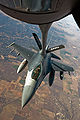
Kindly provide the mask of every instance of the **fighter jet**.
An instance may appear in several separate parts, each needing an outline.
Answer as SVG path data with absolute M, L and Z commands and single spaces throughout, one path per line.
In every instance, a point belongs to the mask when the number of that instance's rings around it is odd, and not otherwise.
M 42 45 L 38 37 L 34 32 L 33 35 L 37 44 L 39 48 L 36 53 L 29 49 L 24 48 L 14 43 L 11 44 L 7 47 L 11 47 L 11 46 L 19 52 L 24 58 L 24 59 L 18 68 L 17 73 L 20 73 L 26 66 L 28 63 L 28 70 L 27 75 L 24 86 L 22 97 L 22 107 L 23 107 L 27 104 L 34 94 L 40 85 L 41 83 L 47 75 L 48 73 L 49 75 L 49 85 L 50 87 L 53 83 L 55 75 L 55 71 L 59 71 L 60 73 L 60 78 L 62 81 L 64 74 L 63 76 L 64 72 L 68 72 L 69 73 L 74 71 L 75 70 L 71 67 L 60 62 L 61 59 L 53 53 L 52 52 L 60 49 L 65 48 L 64 45 L 61 45 L 50 48 L 47 46 L 45 50 L 46 52 L 44 56 L 42 50 Z M 52 58 L 54 59 L 51 59 Z
M 24 58 L 17 71 L 17 73 L 21 72 L 25 67 L 28 63 L 28 69 L 27 76 L 26 78 L 22 96 L 22 107 L 24 107 L 30 100 L 40 85 L 42 81 L 43 81 L 47 74 L 49 74 L 49 85 L 51 86 L 54 80 L 55 72 L 55 71 L 59 71 L 60 73 L 60 78 L 62 81 L 63 77 L 63 73 L 68 71 L 69 75 L 71 71 L 72 73 L 74 70 L 73 68 L 60 62 L 60 57 L 56 56 L 53 52 L 60 49 L 64 48 L 64 45 L 61 45 L 50 48 L 49 47 L 47 44 L 47 37 L 49 29 L 50 28 L 52 23 L 65 17 L 68 15 L 72 14 L 79 27 L 80 27 L 80 0 L 0 0 L 0 8 L 3 12 L 12 17 L 25 22 L 39 25 L 40 28 L 42 33 L 42 44 L 40 41 L 38 37 L 34 32 L 33 35 L 37 44 L 39 48 L 39 49 L 36 54 L 35 52 L 34 52 L 29 49 L 24 48 L 14 43 L 12 43 L 9 47 L 11 46 L 19 52 Z

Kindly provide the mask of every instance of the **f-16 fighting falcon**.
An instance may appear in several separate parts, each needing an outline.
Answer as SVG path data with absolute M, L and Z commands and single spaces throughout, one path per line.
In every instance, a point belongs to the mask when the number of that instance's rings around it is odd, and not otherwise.
M 29 49 L 24 48 L 14 43 L 11 44 L 7 47 L 14 47 L 24 58 L 17 71 L 17 73 L 21 72 L 25 67 L 28 63 L 28 69 L 27 76 L 25 82 L 24 89 L 23 87 L 22 102 L 22 108 L 27 104 L 35 93 L 39 86 L 46 76 L 48 73 L 49 75 L 49 86 L 51 86 L 54 80 L 55 75 L 55 71 L 59 71 L 60 73 L 60 78 L 62 81 L 64 72 L 68 72 L 69 74 L 75 70 L 71 67 L 62 63 L 60 57 L 56 56 L 53 52 L 60 49 L 64 48 L 64 45 L 61 45 L 50 48 L 49 47 L 47 44 L 47 37 L 49 29 L 50 28 L 52 23 L 55 21 L 59 20 L 68 15 L 72 14 L 79 27 L 80 27 L 80 0 L 0 0 L 0 9 L 5 13 L 10 16 L 14 18 L 28 23 L 35 24 L 39 25 L 42 35 L 42 43 L 39 39 L 38 37 L 34 32 L 33 35 L 35 40 L 39 48 L 39 50 L 37 50 L 37 53 L 34 52 Z

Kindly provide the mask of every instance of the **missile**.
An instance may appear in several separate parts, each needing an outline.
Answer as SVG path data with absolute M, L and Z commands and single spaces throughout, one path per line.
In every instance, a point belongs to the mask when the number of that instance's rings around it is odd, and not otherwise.
M 5 48 L 8 48 L 14 45 L 15 43 L 14 42 L 12 43 L 8 46 Z
M 26 67 L 27 63 L 28 63 L 26 59 L 24 59 L 19 66 L 17 70 L 17 73 L 19 73 Z
M 17 56 L 21 55 L 19 54 L 21 53 L 17 53 Z
M 13 49 L 9 52 L 11 53 L 16 49 Z

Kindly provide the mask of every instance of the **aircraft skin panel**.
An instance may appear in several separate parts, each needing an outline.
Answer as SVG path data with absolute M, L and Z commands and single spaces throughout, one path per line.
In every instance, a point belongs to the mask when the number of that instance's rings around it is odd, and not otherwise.
M 37 2 L 36 1 L 36 6 L 33 5 L 29 3 L 29 6 L 32 11 L 26 11 L 27 8 L 24 8 L 22 5 L 20 9 L 20 5 L 18 6 L 15 6 L 15 4 L 13 6 L 13 2 L 16 3 L 16 5 L 17 5 L 16 1 L 17 0 L 0 0 L 0 9 L 7 14 L 12 17 L 28 23 L 36 24 L 40 24 L 49 23 L 56 21 L 70 14 L 73 8 L 74 8 L 75 2 L 80 1 L 78 0 L 58 0 L 54 1 L 56 0 L 45 0 L 46 2 L 44 2 L 42 10 L 40 9 L 41 7 L 36 8 L 34 11 L 34 9 L 38 4 L 38 6 L 41 4 Z M 46 5 L 48 5 L 47 2 L 47 1 L 49 2 L 49 1 L 51 2 L 49 6 Z M 21 4 L 20 0 L 18 0 L 19 4 L 20 4 Z M 49 7 L 49 9 L 45 8 L 45 6 Z M 33 0 L 28 1 L 30 2 Z M 27 2 L 26 7 L 28 4 Z M 39 11 L 38 9 L 39 8 Z
M 59 68 L 59 67 L 52 63 L 52 67 L 54 71 L 63 71 L 63 70 Z
M 29 61 L 35 53 L 34 52 L 29 50 L 29 49 L 24 48 L 14 43 L 11 45 L 9 46 L 11 46 L 19 52 L 22 56 L 23 57 L 27 59 L 27 61 Z
M 54 60 L 51 61 L 52 67 L 55 71 L 66 71 L 71 72 L 69 71 L 73 72 L 75 70 L 73 68 L 65 64 L 58 62 Z

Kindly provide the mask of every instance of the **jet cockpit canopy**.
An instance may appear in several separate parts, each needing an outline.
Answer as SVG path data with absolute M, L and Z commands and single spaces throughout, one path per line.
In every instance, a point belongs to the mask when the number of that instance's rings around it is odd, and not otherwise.
M 32 75 L 31 77 L 33 77 L 31 78 L 37 81 L 38 77 L 39 78 L 41 71 L 41 64 L 40 64 L 33 70 Z

